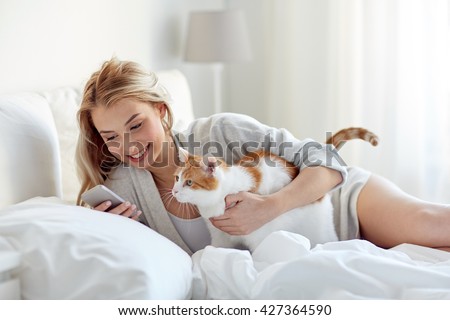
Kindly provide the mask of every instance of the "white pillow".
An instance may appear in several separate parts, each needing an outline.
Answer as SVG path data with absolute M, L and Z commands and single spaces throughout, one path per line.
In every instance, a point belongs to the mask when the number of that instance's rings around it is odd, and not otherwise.
M 61 169 L 59 160 L 60 156 L 56 131 L 51 112 L 45 100 L 41 96 L 31 93 L 12 95 L 1 95 L 0 100 L 0 134 L 1 138 L 0 149 L 0 167 L 2 171 L 0 182 L 0 208 L 37 196 L 61 196 Z
M 81 88 L 69 87 L 62 87 L 51 91 L 40 93 L 47 101 L 52 113 L 57 132 L 61 156 L 62 184 L 62 199 L 69 201 L 75 204 L 80 188 L 80 184 L 76 172 L 75 158 L 76 144 L 78 138 L 79 130 L 76 114 L 79 108 L 81 100 Z
M 145 226 L 130 219 L 81 207 L 65 204 L 56 198 L 36 198 L 11 206 L 0 211 L 0 251 L 9 251 L 13 249 L 22 253 L 22 262 L 18 273 L 21 283 L 22 299 L 187 299 L 191 298 L 192 264 L 190 256 L 173 243 Z

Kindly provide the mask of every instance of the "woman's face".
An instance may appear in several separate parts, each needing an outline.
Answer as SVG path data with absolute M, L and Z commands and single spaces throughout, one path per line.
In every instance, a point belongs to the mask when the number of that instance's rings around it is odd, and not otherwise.
M 110 153 L 123 162 L 139 168 L 149 169 L 156 164 L 162 167 L 168 158 L 167 153 L 169 144 L 162 122 L 166 112 L 166 106 L 162 103 L 156 103 L 152 104 L 128 98 L 120 100 L 109 107 L 100 106 L 93 110 L 91 115 L 94 125 L 106 144 Z M 164 149 L 164 144 L 167 144 Z

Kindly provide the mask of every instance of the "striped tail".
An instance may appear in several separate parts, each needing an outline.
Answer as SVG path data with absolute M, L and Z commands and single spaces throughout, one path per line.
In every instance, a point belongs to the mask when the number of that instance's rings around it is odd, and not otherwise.
M 351 128 L 346 128 L 339 131 L 331 137 L 327 139 L 326 144 L 331 144 L 338 150 L 344 145 L 346 141 L 356 139 L 360 139 L 366 141 L 370 143 L 374 146 L 378 146 L 379 138 L 374 133 L 366 129 L 357 127 L 349 127 Z

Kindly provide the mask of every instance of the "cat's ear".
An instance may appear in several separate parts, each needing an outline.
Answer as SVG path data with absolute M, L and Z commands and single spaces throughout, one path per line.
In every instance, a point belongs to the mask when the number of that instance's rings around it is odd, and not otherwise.
M 201 163 L 201 166 L 204 171 L 208 174 L 210 175 L 214 175 L 216 170 L 216 168 L 218 165 L 217 159 L 214 157 L 205 157 Z
M 180 162 L 184 163 L 188 162 L 189 156 L 189 155 L 188 151 L 182 148 L 179 148 L 178 151 L 178 155 Z

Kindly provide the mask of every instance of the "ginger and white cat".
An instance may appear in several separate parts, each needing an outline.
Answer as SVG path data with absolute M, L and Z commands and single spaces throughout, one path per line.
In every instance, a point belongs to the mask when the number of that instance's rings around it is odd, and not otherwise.
M 241 159 L 234 165 L 228 165 L 221 159 L 211 157 L 205 158 L 188 154 L 186 150 L 180 149 L 180 159 L 185 165 L 175 174 L 176 181 L 172 190 L 173 196 L 181 203 L 190 203 L 196 205 L 200 214 L 205 220 L 211 233 L 212 245 L 216 247 L 227 247 L 248 249 L 252 252 L 264 238 L 274 231 L 283 230 L 301 234 L 310 240 L 312 247 L 318 244 L 338 240 L 333 221 L 333 209 L 330 196 L 327 194 L 319 200 L 311 204 L 285 212 L 250 234 L 239 236 L 230 235 L 214 227 L 208 218 L 221 216 L 225 210 L 225 196 L 245 191 L 266 195 L 276 192 L 291 182 L 298 175 L 298 168 L 284 159 L 276 155 L 262 151 L 253 152 Z M 356 138 L 366 140 L 376 146 L 377 140 L 375 135 L 362 128 L 351 128 L 342 130 L 327 141 L 335 146 L 340 144 L 343 138 L 348 140 Z

